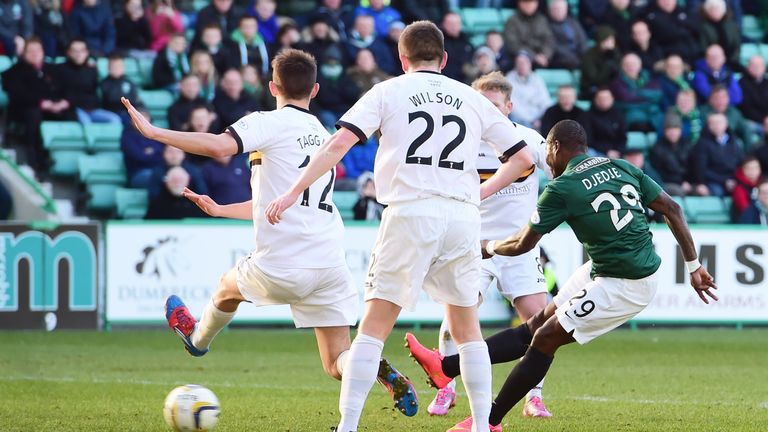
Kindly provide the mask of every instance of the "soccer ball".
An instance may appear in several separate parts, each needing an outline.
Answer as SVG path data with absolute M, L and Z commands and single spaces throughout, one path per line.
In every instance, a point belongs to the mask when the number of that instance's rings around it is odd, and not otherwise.
M 173 389 L 167 396 L 164 403 L 164 416 L 167 424 L 176 431 L 184 432 L 195 431 L 209 431 L 216 425 L 220 412 L 219 401 L 213 392 L 200 385 L 189 384 Z

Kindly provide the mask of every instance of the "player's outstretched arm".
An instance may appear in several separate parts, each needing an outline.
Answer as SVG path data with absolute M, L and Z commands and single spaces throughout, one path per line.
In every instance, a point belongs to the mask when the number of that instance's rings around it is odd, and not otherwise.
M 517 256 L 532 250 L 542 237 L 542 234 L 535 231 L 527 225 L 520 230 L 520 231 L 504 240 L 488 241 L 481 242 L 483 257 L 484 259 L 489 258 L 494 255 L 511 256 Z
M 265 217 L 273 225 L 279 222 L 284 211 L 296 203 L 300 194 L 324 174 L 336 166 L 353 145 L 358 142 L 358 137 L 348 129 L 342 127 L 319 147 L 317 151 L 303 171 L 301 175 L 289 190 L 271 202 L 265 210 Z
M 197 194 L 187 187 L 183 192 L 183 196 L 191 201 L 199 207 L 204 212 L 210 216 L 215 217 L 220 217 L 234 219 L 249 220 L 253 220 L 252 205 L 252 200 L 244 202 L 225 205 L 220 205 L 207 195 L 201 195 Z
M 507 159 L 493 175 L 481 184 L 480 199 L 482 200 L 494 194 L 510 184 L 514 181 L 523 176 L 530 170 L 535 168 L 533 159 L 528 151 L 518 151 Z
M 185 152 L 212 157 L 220 157 L 237 154 L 238 150 L 238 146 L 236 140 L 229 133 L 215 134 L 206 133 L 173 131 L 152 125 L 131 103 L 128 99 L 123 97 L 121 101 L 126 108 L 134 126 L 144 136 L 150 139 L 184 150 Z
M 693 240 L 681 207 L 666 193 L 662 191 L 657 198 L 652 201 L 648 206 L 654 211 L 663 215 L 677 242 L 680 246 L 690 274 L 690 281 L 692 286 L 702 301 L 707 304 L 709 303 L 707 296 L 716 301 L 719 299 L 712 291 L 717 288 L 712 277 L 703 266 L 699 263 Z

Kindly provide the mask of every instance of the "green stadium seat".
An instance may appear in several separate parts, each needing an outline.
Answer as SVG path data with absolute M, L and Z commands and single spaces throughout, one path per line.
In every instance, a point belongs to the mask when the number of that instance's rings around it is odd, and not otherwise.
M 642 132 L 632 131 L 627 133 L 627 150 L 640 150 L 645 152 L 650 146 L 647 139 L 646 134 Z
M 96 65 L 99 81 L 101 81 L 104 79 L 108 76 L 108 58 L 104 57 L 103 57 L 96 59 Z
M 752 43 L 742 43 L 740 50 L 740 63 L 746 66 L 749 59 L 755 55 L 762 55 L 760 45 Z
M 13 65 L 13 61 L 10 57 L 6 56 L 0 56 L 0 74 L 8 69 Z M 9 102 L 7 94 L 0 85 L 0 110 L 6 108 Z M 1 77 L 0 79 L 0 83 L 1 85 Z
M 573 85 L 574 81 L 572 73 L 566 69 L 538 69 L 536 72 L 544 81 L 550 94 L 554 95 L 558 87 L 562 85 Z
M 469 40 L 471 45 L 476 49 L 484 45 L 485 43 L 486 36 L 482 33 L 478 33 L 471 36 L 470 36 Z
M 502 25 L 503 28 L 503 26 L 509 18 L 515 14 L 515 9 L 503 8 L 505 9 L 499 9 L 499 13 Z
M 585 111 L 588 111 L 591 107 L 591 101 L 589 100 L 583 100 L 579 99 L 575 102 L 575 106 Z
M 125 73 L 125 77 L 137 86 L 141 88 L 148 82 L 147 77 L 141 69 L 137 60 L 127 57 L 124 59 Z
M 174 101 L 173 96 L 170 92 L 163 90 L 139 90 L 139 97 L 151 115 L 153 123 L 160 121 L 167 121 L 167 109 Z
M 150 58 L 141 58 L 136 60 L 137 64 L 138 64 L 138 68 L 143 78 L 143 85 L 146 86 L 152 84 L 152 69 L 154 60 Z M 138 85 L 140 84 L 136 83 Z
M 742 35 L 746 37 L 747 39 L 755 41 L 761 41 L 763 37 L 764 32 L 757 17 L 750 15 L 744 15 L 742 18 Z
M 148 191 L 144 189 L 117 188 L 115 191 L 115 201 L 117 213 L 117 216 L 122 219 L 143 219 L 146 213 L 148 205 Z
M 680 196 L 672 196 L 672 199 L 680 206 L 684 213 L 686 213 L 686 209 L 685 202 L 684 198 Z
M 498 11 L 494 8 L 465 8 L 460 10 L 460 15 L 462 19 L 462 27 L 467 33 L 474 34 L 484 34 L 490 30 L 495 30 L 502 31 L 504 23 Z
M 333 191 L 333 201 L 339 211 L 340 214 L 344 220 L 353 220 L 354 218 L 353 208 L 359 197 L 359 194 L 355 191 Z
M 658 139 L 657 133 L 655 132 L 646 132 L 646 137 L 648 148 L 649 149 L 654 146 Z
M 53 163 L 51 170 L 51 174 L 62 176 L 71 176 L 77 174 L 78 166 L 78 158 L 86 153 L 87 148 L 87 144 L 81 124 L 77 122 L 67 122 L 45 121 L 41 123 L 41 132 L 44 147 L 49 150 Z
M 685 206 L 686 216 L 689 222 L 694 223 L 721 224 L 730 222 L 730 216 L 729 209 L 725 204 L 724 200 L 719 197 L 685 197 Z
M 79 178 L 85 185 L 88 196 L 86 205 L 89 210 L 109 211 L 115 208 L 116 204 L 116 190 L 126 182 L 126 176 L 121 153 L 116 155 L 106 154 L 101 154 L 92 156 L 81 156 L 78 160 Z
M 106 152 L 120 152 L 120 140 L 123 128 L 122 124 L 106 123 L 93 123 L 84 125 L 83 124 L 84 134 L 90 150 L 97 153 Z

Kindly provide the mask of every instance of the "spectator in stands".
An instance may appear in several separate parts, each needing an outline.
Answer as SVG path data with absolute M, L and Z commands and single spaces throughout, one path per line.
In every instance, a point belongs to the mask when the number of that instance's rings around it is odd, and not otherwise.
M 330 47 L 319 60 L 317 81 L 320 89 L 312 105 L 313 110 L 317 115 L 323 125 L 330 130 L 335 129 L 335 122 L 358 100 L 361 91 L 347 75 L 342 64 L 343 56 L 340 50 L 335 47 Z M 361 18 L 371 18 L 362 16 Z
M 121 119 L 117 114 L 100 108 L 98 93 L 99 82 L 97 70 L 89 61 L 89 52 L 85 41 L 81 39 L 71 39 L 67 49 L 67 57 L 64 63 L 56 65 L 53 71 L 57 85 L 62 91 L 63 96 L 75 110 L 77 118 L 83 125 L 93 122 L 100 123 L 120 123 Z
M 152 80 L 155 88 L 171 90 L 176 91 L 182 78 L 190 72 L 190 65 L 186 54 L 187 48 L 187 42 L 183 33 L 178 33 L 171 36 L 166 47 L 161 50 L 156 57 L 153 63 L 152 72 Z
M 230 69 L 223 74 L 216 96 L 213 101 L 213 105 L 221 127 L 226 127 L 234 123 L 240 118 L 252 112 L 258 111 L 262 108 L 254 97 L 243 91 L 243 80 L 240 71 L 236 69 Z
M 146 16 L 150 27 L 152 38 L 150 44 L 150 49 L 156 52 L 158 52 L 164 49 L 173 35 L 184 32 L 184 26 L 181 14 L 174 6 L 174 0 L 153 0 L 151 6 L 146 12 Z
M 393 61 L 394 67 L 391 75 L 396 76 L 403 74 L 403 71 L 400 62 L 398 45 L 401 34 L 405 27 L 404 23 L 400 21 L 391 22 L 387 36 L 384 40 L 389 52 L 390 57 Z
M 725 115 L 718 113 L 712 113 L 707 116 L 707 126 L 691 155 L 693 175 L 697 183 L 696 190 L 698 195 L 707 196 L 711 195 L 722 197 L 731 192 L 736 184 L 734 174 L 743 157 L 742 146 L 739 139 L 728 133 L 728 120 Z
M 327 23 L 338 35 L 340 41 L 345 42 L 347 38 L 348 33 L 351 28 L 354 17 L 354 10 L 352 6 L 347 4 L 341 0 L 322 0 L 321 4 L 315 11 L 312 20 L 321 19 Z
M 621 52 L 625 52 L 629 51 L 631 40 L 631 29 L 633 20 L 636 19 L 637 12 L 634 6 L 632 6 L 630 0 L 610 0 L 610 4 L 605 13 L 603 20 L 601 24 L 609 27 L 614 30 L 616 39 L 617 46 Z
M 494 30 L 486 32 L 485 42 L 485 46 L 491 49 L 495 56 L 495 61 L 499 69 L 502 73 L 506 73 L 512 69 L 514 65 L 507 52 L 504 46 L 504 42 L 501 32 Z
M 737 25 L 741 26 L 743 17 L 745 11 L 741 4 L 743 0 L 725 0 L 725 2 L 727 9 L 732 16 L 734 21 Z M 706 0 L 685 0 L 684 2 L 687 10 L 687 12 L 693 16 L 697 16 L 701 11 L 702 5 Z M 745 13 L 750 13 L 757 15 L 760 7 L 767 4 L 763 0 L 759 0 L 757 1 L 743 1 L 748 11 Z
M 627 50 L 636 54 L 639 56 L 644 67 L 651 72 L 659 71 L 663 69 L 663 61 L 664 57 L 662 49 L 657 45 L 653 39 L 648 26 L 646 22 L 642 21 L 635 21 L 631 26 L 631 39 Z
M 135 128 L 130 122 L 123 128 L 120 143 L 129 186 L 135 188 L 148 188 L 153 170 L 165 164 L 163 156 L 165 145 L 157 141 L 146 138 L 140 133 Z M 148 111 L 141 107 L 139 111 L 148 121 L 151 119 Z
M 360 89 L 361 95 L 368 91 L 375 85 L 390 78 L 390 76 L 383 71 L 376 65 L 375 60 L 371 52 L 367 49 L 359 50 L 354 66 L 347 69 L 347 75 L 355 84 Z
M 768 141 L 768 121 L 768 115 L 762 120 L 763 132 L 763 144 L 756 149 L 752 153 L 759 161 L 761 165 L 761 172 L 768 174 Z
M 264 110 L 271 110 L 275 109 L 275 99 L 271 95 L 263 84 L 262 79 L 258 72 L 253 65 L 245 65 L 240 69 L 243 80 L 243 91 L 253 97 L 262 108 Z
M 302 50 L 310 53 L 317 59 L 331 46 L 341 47 L 338 34 L 331 28 L 322 16 L 314 16 L 307 27 L 302 32 L 302 42 L 300 46 Z
M 200 194 L 207 194 L 208 191 L 200 169 L 186 159 L 186 155 L 184 151 L 171 146 L 165 146 L 162 153 L 163 163 L 153 169 L 148 184 L 148 192 L 150 198 L 156 198 L 165 188 L 165 179 L 170 169 L 177 167 L 183 167 L 190 177 L 189 188 Z
M 621 56 L 616 46 L 614 31 L 607 27 L 601 27 L 597 29 L 595 36 L 595 45 L 586 52 L 582 60 L 580 84 L 580 94 L 582 98 L 591 98 L 595 90 L 599 87 L 607 85 L 617 77 L 620 69 Z
M 746 72 L 739 81 L 739 84 L 743 98 L 739 108 L 746 119 L 747 119 L 760 125 L 767 114 L 768 116 L 768 80 L 766 80 L 766 68 L 764 59 L 759 55 L 755 55 L 749 59 Z
M 362 15 L 355 18 L 354 28 L 349 36 L 346 46 L 346 58 L 352 59 L 356 58 L 358 50 L 366 48 L 371 51 L 377 63 L 381 69 L 390 74 L 394 73 L 395 63 L 388 48 L 382 39 L 377 38 L 374 29 L 374 19 L 370 16 Z
M 489 47 L 482 46 L 476 50 L 472 58 L 472 63 L 465 65 L 463 75 L 467 77 L 467 82 L 470 82 L 484 75 L 498 70 L 498 66 L 495 61 L 495 54 Z
M 122 15 L 115 20 L 116 38 L 116 48 L 125 52 L 131 51 L 137 54 L 149 50 L 152 37 L 149 23 L 145 14 L 144 8 L 141 0 L 125 0 L 123 11 Z
M 1 181 L 0 184 L 0 220 L 9 220 L 11 213 L 13 209 L 13 200 L 11 195 L 7 188 Z
M 213 133 L 221 133 L 221 128 L 218 124 L 216 113 L 207 105 L 200 105 L 193 108 L 188 118 L 186 132 Z M 193 154 L 192 161 L 198 162 L 207 159 Z
M 393 22 L 402 20 L 401 14 L 395 9 L 385 4 L 389 2 L 382 0 L 369 0 L 367 6 L 359 5 L 355 11 L 355 16 L 366 15 L 374 17 L 375 27 L 375 33 L 381 37 L 388 33 L 389 25 Z
M 676 113 L 669 113 L 665 116 L 663 132 L 656 143 L 652 146 L 649 152 L 649 161 L 661 177 L 663 189 L 669 194 L 675 196 L 685 196 L 691 194 L 693 188 L 688 179 L 689 156 L 692 146 L 691 142 L 682 136 L 682 120 Z
M 183 192 L 187 187 L 191 185 L 191 176 L 182 166 L 174 166 L 168 170 L 156 195 L 150 197 L 147 213 L 145 219 L 168 219 L 201 218 L 208 216 L 194 204 L 190 201 L 183 197 Z
M 697 20 L 691 16 L 682 8 L 677 6 L 677 0 L 656 0 L 654 5 L 650 6 L 647 19 L 655 40 L 664 51 L 664 55 L 677 54 L 681 56 L 686 63 L 692 64 L 694 60 L 698 58 L 701 52 L 699 34 L 699 25 Z
M 376 137 L 372 136 L 364 143 L 358 143 L 353 146 L 347 154 L 343 157 L 342 162 L 345 168 L 346 176 L 351 179 L 356 179 L 364 173 L 368 171 L 373 171 L 375 158 L 378 148 L 378 142 Z
M 543 79 L 532 70 L 532 59 L 530 54 L 522 50 L 515 59 L 515 68 L 506 75 L 507 80 L 512 84 L 512 93 L 511 98 L 514 103 L 514 108 L 511 115 L 512 120 L 523 125 L 534 128 L 541 128 L 541 117 L 552 103 L 549 92 Z
M 552 126 L 558 122 L 567 119 L 576 121 L 582 124 L 587 134 L 588 141 L 591 135 L 587 113 L 579 107 L 575 106 L 576 98 L 576 90 L 570 85 L 561 85 L 557 91 L 557 103 L 546 110 L 542 118 L 540 132 L 546 137 Z
M 102 0 L 82 0 L 82 3 L 76 5 L 68 17 L 68 30 L 71 37 L 75 39 L 81 39 L 85 41 L 90 52 L 96 56 L 102 56 L 110 54 L 114 50 L 116 34 L 110 6 Z
M 138 87 L 125 76 L 125 71 L 124 60 L 122 56 L 113 53 L 109 58 L 108 63 L 108 75 L 100 84 L 101 102 L 101 106 L 105 109 L 119 115 L 123 121 L 129 120 L 121 101 L 121 97 L 126 97 L 134 103 L 140 103 L 138 95 Z
M 190 74 L 196 75 L 200 81 L 200 94 L 205 100 L 211 102 L 215 94 L 215 90 L 218 80 L 218 75 L 212 57 L 208 52 L 202 51 L 194 51 L 190 58 Z
M 385 207 L 376 200 L 376 192 L 374 180 L 372 172 L 367 171 L 358 177 L 357 181 L 359 197 L 353 208 L 354 216 L 354 220 L 376 221 L 381 220 L 382 213 Z
M 739 218 L 738 223 L 743 224 L 753 224 L 765 226 L 768 226 L 768 179 L 762 179 L 757 187 L 757 198 L 754 203 L 743 212 Z
M 517 12 L 508 19 L 504 28 L 504 36 L 505 46 L 510 56 L 516 55 L 518 51 L 525 50 L 533 54 L 534 64 L 540 67 L 547 67 L 553 55 L 555 40 L 545 16 L 537 12 L 539 0 L 519 0 Z
M 234 51 L 235 65 L 238 67 L 242 67 L 248 64 L 253 65 L 257 70 L 261 76 L 267 76 L 270 68 L 270 63 L 268 46 L 259 33 L 257 20 L 253 17 L 245 15 L 240 19 L 238 27 L 231 35 L 231 39 L 233 44 L 232 50 Z
M 678 91 L 675 104 L 667 109 L 667 115 L 672 113 L 680 117 L 682 122 L 682 138 L 692 143 L 697 143 L 703 129 L 703 122 L 701 113 L 696 104 L 696 97 L 695 92 L 691 89 L 686 89 Z
M 676 54 L 670 54 L 664 61 L 664 73 L 659 75 L 658 79 L 661 86 L 662 94 L 661 108 L 665 111 L 670 107 L 674 105 L 679 91 L 690 89 L 689 79 L 688 81 L 689 74 L 685 71 L 685 66 L 680 56 Z
M 202 30 L 209 25 L 214 24 L 220 27 L 223 34 L 229 35 L 237 28 L 240 18 L 244 13 L 242 9 L 234 4 L 234 0 L 211 0 L 212 3 L 200 10 L 197 14 L 197 20 L 195 24 L 195 36 L 193 42 L 194 46 L 198 43 L 202 35 Z
M 626 149 L 627 137 L 627 130 L 624 119 L 624 114 L 614 104 L 614 98 L 609 88 L 603 87 L 596 92 L 593 98 L 593 102 L 587 116 L 591 133 L 591 138 L 589 145 L 592 154 L 600 156 L 606 156 L 613 159 L 620 158 Z
M 554 51 L 549 66 L 553 68 L 575 69 L 579 69 L 581 65 L 581 58 L 587 49 L 587 36 L 584 30 L 581 26 L 578 21 L 568 16 L 568 4 L 566 0 L 554 0 L 549 3 L 549 10 L 548 18 L 549 26 L 554 38 Z
M 445 50 L 448 57 L 447 62 L 442 72 L 444 75 L 462 82 L 467 82 L 470 78 L 465 72 L 468 66 L 472 63 L 474 50 L 465 34 L 462 33 L 462 24 L 460 16 L 454 12 L 449 12 L 444 17 L 442 21 L 442 28 L 444 36 L 444 40 Z
M 278 54 L 284 49 L 291 48 L 297 48 L 301 40 L 301 36 L 298 28 L 295 23 L 289 21 L 281 25 L 276 37 L 276 41 L 272 44 L 269 45 L 270 51 L 270 58 L 274 58 Z
M 244 202 L 251 199 L 250 174 L 247 155 L 243 154 L 239 154 L 234 156 L 230 155 L 212 159 L 204 164 L 202 168 L 203 177 L 207 186 L 209 196 L 216 202 L 221 205 L 231 204 Z
M 440 21 L 451 9 L 449 0 L 400 0 L 398 9 L 402 14 L 405 22 L 411 22 L 421 20 L 428 20 L 436 23 Z
M 695 66 L 694 75 L 691 85 L 697 93 L 700 103 L 704 103 L 709 97 L 713 87 L 717 85 L 723 86 L 728 89 L 730 104 L 735 105 L 740 104 L 743 98 L 742 93 L 737 80 L 732 72 L 725 64 L 726 59 L 722 48 L 718 45 L 709 45 L 706 50 L 705 59 L 697 61 Z
M 625 116 L 625 121 L 629 130 L 651 131 L 661 129 L 662 115 L 660 109 L 660 104 L 662 96 L 661 88 L 658 82 L 652 77 L 648 71 L 642 69 L 641 59 L 635 53 L 628 53 L 622 58 L 621 71 L 616 79 L 611 83 L 610 88 Z
M 53 65 L 44 63 L 44 53 L 41 39 L 33 37 L 27 39 L 20 59 L 6 71 L 2 73 L 2 88 L 8 94 L 9 102 L 7 110 L 9 120 L 24 124 L 23 142 L 25 149 L 26 162 L 38 172 L 44 172 L 48 166 L 47 153 L 42 144 L 42 138 L 40 134 L 40 126 L 43 119 L 56 120 L 74 120 L 74 114 L 68 101 L 62 98 L 54 78 Z
M 723 114 L 727 117 L 729 126 L 732 133 L 736 135 L 745 146 L 743 150 L 748 150 L 755 141 L 755 137 L 748 124 L 739 110 L 729 103 L 729 92 L 724 86 L 716 85 L 712 90 L 707 105 L 702 106 L 701 113 L 703 118 L 708 118 L 709 114 L 714 113 L 719 113 Z
M 610 4 L 610 0 L 593 0 L 589 1 L 578 1 L 578 17 L 588 34 L 593 35 L 595 32 L 597 27 L 605 22 L 605 14 L 606 14 Z
M 168 109 L 167 113 L 167 117 L 170 129 L 180 131 L 187 129 L 187 123 L 189 115 L 194 107 L 206 104 L 206 100 L 200 96 L 200 79 L 195 75 L 190 74 L 184 77 L 181 81 L 179 88 L 179 96 Z
M 732 203 L 733 207 L 732 209 L 733 221 L 738 220 L 741 215 L 749 206 L 755 202 L 758 182 L 762 176 L 761 167 L 759 161 L 753 156 L 747 156 L 741 163 L 741 165 L 737 168 L 734 176 L 736 184 L 731 194 L 733 199 Z
M 33 12 L 28 1 L 20 0 L 5 0 L 0 2 L 0 44 L 8 56 L 14 57 L 22 53 L 24 45 L 24 40 L 32 36 L 34 28 L 33 25 Z
M 279 26 L 276 14 L 276 2 L 273 0 L 253 0 L 252 5 L 248 10 L 249 15 L 256 17 L 259 27 L 259 32 L 266 43 L 273 43 L 276 41 L 279 30 Z
M 221 75 L 226 70 L 239 64 L 239 60 L 232 43 L 224 40 L 221 30 L 218 25 L 212 24 L 202 29 L 202 32 L 199 45 L 193 48 L 194 51 L 203 51 L 209 54 L 213 62 L 217 75 Z
M 727 8 L 725 0 L 706 0 L 701 7 L 701 19 L 700 34 L 701 46 L 706 47 L 714 45 L 719 45 L 724 51 L 728 66 L 733 69 L 740 67 L 739 62 L 739 56 L 741 44 L 741 32 L 732 14 Z
M 646 161 L 645 154 L 640 148 L 629 148 L 624 151 L 622 158 L 634 166 L 642 171 L 657 183 L 662 183 L 659 175 L 652 166 L 651 164 Z M 650 213 L 646 207 L 645 212 L 648 217 L 653 213 Z
M 64 23 L 64 16 L 61 10 L 61 5 L 59 0 L 28 0 L 34 14 L 33 23 L 34 33 L 41 39 L 45 53 L 52 58 L 56 57 L 59 51 L 59 47 L 65 38 Z

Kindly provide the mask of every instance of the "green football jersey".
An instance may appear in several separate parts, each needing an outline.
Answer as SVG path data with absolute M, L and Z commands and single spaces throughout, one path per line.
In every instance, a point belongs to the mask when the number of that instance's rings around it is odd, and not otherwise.
M 564 222 L 568 223 L 578 239 L 585 247 L 593 262 L 592 277 L 599 276 L 618 278 L 639 279 L 649 276 L 659 268 L 661 260 L 653 248 L 652 237 L 643 209 L 661 193 L 661 186 L 627 161 L 581 155 L 570 160 L 563 174 L 549 183 L 538 200 L 537 209 L 529 224 L 532 229 L 542 234 L 548 233 Z

